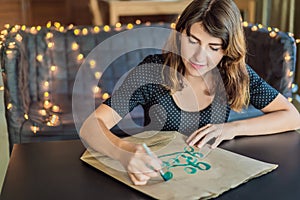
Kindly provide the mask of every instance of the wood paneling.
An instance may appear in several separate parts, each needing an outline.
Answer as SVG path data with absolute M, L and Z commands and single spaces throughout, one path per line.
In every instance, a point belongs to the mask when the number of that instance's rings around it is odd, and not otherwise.
M 4 24 L 24 24 L 28 20 L 28 16 L 26 10 L 27 8 L 28 10 L 28 5 L 26 1 L 27 0 L 0 0 L 0 25 L 2 28 Z
M 58 21 L 62 23 L 66 23 L 68 21 L 68 17 L 66 14 L 67 6 L 67 2 L 64 0 L 31 0 L 31 18 L 30 25 L 44 25 L 49 21 Z
M 1 30 L 4 24 L 23 24 L 31 26 L 41 25 L 45 25 L 49 21 L 57 21 L 65 25 L 71 24 L 80 25 L 91 25 L 93 19 L 92 15 L 88 6 L 89 2 L 88 0 L 75 0 L 77 1 L 69 0 L 0 0 L 0 28 Z

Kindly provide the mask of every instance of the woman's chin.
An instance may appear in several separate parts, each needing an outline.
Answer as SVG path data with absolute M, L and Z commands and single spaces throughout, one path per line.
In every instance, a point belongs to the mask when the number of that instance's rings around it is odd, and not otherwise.
M 204 69 L 197 69 L 193 68 L 190 70 L 188 70 L 188 74 L 191 76 L 196 77 L 201 77 L 205 75 L 209 70 L 202 68 Z

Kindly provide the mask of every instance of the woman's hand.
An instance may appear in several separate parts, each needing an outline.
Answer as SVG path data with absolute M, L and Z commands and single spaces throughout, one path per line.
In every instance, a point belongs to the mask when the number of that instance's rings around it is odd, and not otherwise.
M 207 143 L 211 140 L 215 138 L 215 140 L 213 144 L 211 144 L 211 148 L 215 148 L 224 140 L 229 140 L 234 138 L 235 136 L 233 132 L 234 132 L 230 124 L 229 123 L 225 123 L 223 124 L 208 124 L 195 131 L 195 132 L 190 135 L 186 141 L 188 145 L 192 146 L 196 146 L 199 148 L 201 148 Z
M 120 161 L 127 171 L 129 176 L 134 184 L 137 185 L 144 185 L 148 182 L 150 178 L 158 176 L 158 172 L 161 168 L 161 162 L 156 156 L 152 157 L 148 155 L 147 154 L 142 146 L 143 145 L 137 145 L 130 143 L 129 142 L 130 149 L 126 148 L 127 149 L 126 153 L 125 150 L 120 157 Z

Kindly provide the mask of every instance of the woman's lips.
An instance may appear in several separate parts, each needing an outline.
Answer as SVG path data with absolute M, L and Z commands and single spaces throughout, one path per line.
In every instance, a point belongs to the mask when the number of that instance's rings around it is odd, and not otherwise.
M 191 66 L 196 69 L 199 70 L 199 69 L 203 69 L 206 65 L 202 64 L 196 64 L 192 62 L 190 62 Z

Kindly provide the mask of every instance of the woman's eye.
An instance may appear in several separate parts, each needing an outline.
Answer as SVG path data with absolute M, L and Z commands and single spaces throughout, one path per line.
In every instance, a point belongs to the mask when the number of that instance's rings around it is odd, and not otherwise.
M 221 48 L 212 47 L 210 47 L 212 51 L 217 51 Z
M 198 41 L 191 37 L 188 37 L 188 39 L 189 43 L 193 44 L 197 44 L 198 42 Z

